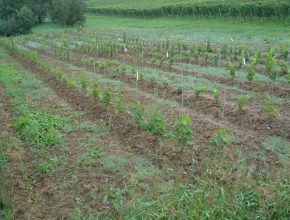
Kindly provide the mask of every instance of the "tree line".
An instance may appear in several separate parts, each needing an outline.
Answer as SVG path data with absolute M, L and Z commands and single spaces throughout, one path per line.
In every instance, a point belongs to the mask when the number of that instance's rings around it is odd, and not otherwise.
M 30 31 L 33 26 L 42 23 L 46 18 L 50 18 L 53 22 L 68 26 L 81 25 L 85 24 L 85 5 L 82 0 L 0 0 L 0 35 L 5 36 L 9 36 L 21 34 L 24 34 Z

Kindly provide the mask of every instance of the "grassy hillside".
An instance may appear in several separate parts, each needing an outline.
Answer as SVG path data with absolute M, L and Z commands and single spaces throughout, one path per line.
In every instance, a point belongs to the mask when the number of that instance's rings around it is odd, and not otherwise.
M 224 21 L 217 19 L 195 19 L 179 17 L 181 18 L 169 18 L 147 19 L 127 17 L 109 16 L 103 16 L 87 15 L 87 21 L 85 25 L 85 29 L 94 30 L 96 29 L 101 32 L 120 33 L 125 33 L 131 35 L 138 36 L 139 38 L 155 40 L 164 40 L 169 39 L 174 40 L 205 41 L 209 40 L 212 42 L 230 42 L 230 38 L 233 38 L 235 42 L 258 45 L 263 45 L 268 42 L 272 44 L 284 45 L 286 43 L 290 44 L 290 23 L 288 22 L 262 21 L 247 21 L 242 23 L 228 20 Z M 50 22 L 47 22 L 32 29 L 32 34 L 36 34 L 56 32 L 60 32 L 64 30 L 62 26 Z
M 175 15 L 180 16 L 204 16 L 209 17 L 213 16 L 220 17 L 224 16 L 239 17 L 251 17 L 249 18 L 258 17 L 275 17 L 284 18 L 289 16 L 290 10 L 290 2 L 287 0 L 279 0 L 275 1 L 271 0 L 248 0 L 244 1 L 234 0 L 193 0 L 195 1 L 187 0 L 141 0 L 137 1 L 131 0 L 87 0 L 89 11 L 101 14 L 115 14 L 127 16 L 144 16 L 148 17 L 167 16 Z

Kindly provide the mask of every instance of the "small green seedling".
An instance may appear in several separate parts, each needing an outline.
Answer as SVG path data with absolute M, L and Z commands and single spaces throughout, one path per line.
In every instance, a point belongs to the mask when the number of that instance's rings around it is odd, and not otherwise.
M 226 128 L 220 128 L 215 131 L 213 137 L 209 143 L 210 146 L 214 148 L 221 147 L 228 147 L 230 144 L 232 140 L 231 136 L 227 133 L 230 131 Z
M 242 95 L 237 97 L 238 107 L 241 111 L 245 105 L 252 99 L 252 97 L 248 95 Z
M 100 97 L 100 90 L 99 86 L 98 81 L 96 81 L 93 83 L 92 96 L 94 100 L 94 101 L 98 101 Z
M 264 102 L 264 107 L 266 112 L 270 119 L 274 119 L 278 117 L 280 112 L 279 109 L 275 108 L 274 104 L 273 103 L 269 97 L 265 97 Z
M 149 114 L 147 126 L 148 131 L 154 135 L 159 136 L 165 135 L 167 127 L 164 115 L 163 114 L 159 112 L 154 111 Z
M 112 95 L 110 90 L 107 88 L 105 89 L 104 89 L 102 98 L 102 102 L 105 109 L 106 108 L 110 105 L 112 99 Z
M 81 76 L 80 80 L 82 91 L 85 92 L 87 91 L 88 84 L 88 80 L 83 76 Z
M 125 111 L 125 103 L 123 97 L 119 94 L 116 101 L 116 111 L 118 115 L 119 113 L 119 115 L 124 113 Z
M 211 91 L 216 103 L 218 103 L 219 99 L 221 94 L 220 93 L 217 89 L 215 89 Z
M 204 87 L 198 89 L 196 89 L 195 92 L 196 97 L 199 97 L 200 96 L 204 93 L 208 91 L 208 89 Z
M 144 106 L 139 102 L 135 103 L 132 103 L 130 107 L 131 110 L 133 114 L 133 119 L 139 128 L 144 129 L 145 124 L 144 121 Z

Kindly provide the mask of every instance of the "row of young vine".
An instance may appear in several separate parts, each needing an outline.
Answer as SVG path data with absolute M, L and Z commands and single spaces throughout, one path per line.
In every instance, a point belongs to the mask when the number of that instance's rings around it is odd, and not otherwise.
M 87 95 L 89 91 L 88 87 L 91 87 L 91 91 L 88 95 L 96 102 L 99 102 L 104 109 L 108 110 L 109 107 L 114 108 L 117 115 L 125 114 L 126 105 L 121 91 L 115 92 L 107 86 L 103 87 L 98 81 L 91 82 L 81 77 L 79 86 L 74 79 L 69 78 L 60 68 L 54 68 L 50 65 L 44 62 L 39 58 L 37 53 L 17 47 L 12 41 L 6 40 L 1 40 L 0 43 L 10 54 L 27 59 L 31 64 L 36 66 L 41 70 L 46 72 L 54 77 L 62 83 L 63 83 L 71 89 L 75 90 L 79 90 Z M 155 112 L 145 108 L 143 104 L 137 101 L 129 104 L 133 121 L 135 122 L 139 129 L 146 131 L 158 137 L 166 137 L 174 140 L 179 147 L 184 148 L 188 145 L 192 138 L 192 123 L 190 117 L 185 115 L 178 116 L 175 121 L 173 131 L 168 130 L 168 126 L 165 118 L 161 112 L 157 110 Z
M 125 36 L 121 39 L 110 36 L 101 37 L 98 33 L 94 33 L 93 37 L 86 35 L 86 37 L 80 35 L 74 39 L 63 36 L 59 36 L 57 41 L 53 40 L 49 37 L 45 35 L 37 37 L 28 42 L 23 43 L 35 47 L 36 50 L 53 56 L 58 59 L 61 59 L 78 66 L 83 66 L 89 69 L 102 74 L 106 77 L 114 79 L 118 78 L 125 79 L 126 77 L 134 81 L 137 73 L 142 82 L 148 81 L 148 77 L 145 76 L 141 66 L 149 64 L 144 61 L 144 56 L 148 57 L 150 53 L 162 55 L 166 59 L 174 55 L 175 62 L 181 62 L 177 60 L 188 55 L 188 46 L 179 42 L 175 43 L 168 41 L 155 44 L 130 39 Z M 235 52 L 239 56 L 246 58 L 248 65 L 246 69 L 249 82 L 254 81 L 257 68 L 257 64 L 264 64 L 266 68 L 271 88 L 279 76 L 276 65 L 277 61 L 276 56 L 273 49 L 268 51 L 251 51 L 246 48 L 244 52 L 241 46 L 240 54 L 238 49 L 231 49 L 223 45 L 223 49 L 221 50 L 207 42 L 207 44 L 203 45 L 203 50 L 212 53 L 220 51 L 224 53 L 221 57 L 226 61 L 228 56 L 234 57 L 225 62 L 230 76 L 233 80 L 236 76 L 236 72 L 239 68 L 236 63 Z M 138 104 L 133 106 L 135 114 L 134 119 L 139 128 L 149 131 L 153 131 L 148 124 L 153 119 L 162 122 L 160 128 L 166 128 L 162 114 L 152 114 L 144 111 L 144 106 Z M 212 95 L 217 104 L 220 101 L 222 92 L 223 88 L 218 88 L 212 89 L 205 87 L 200 88 L 196 87 L 194 92 L 197 97 L 201 97 L 205 93 Z M 279 110 L 274 105 L 271 99 L 265 97 L 263 107 L 270 118 L 276 118 L 279 114 Z M 242 95 L 237 98 L 238 107 L 241 110 L 252 101 L 254 97 L 247 95 Z M 184 86 L 180 84 L 178 89 L 180 96 L 184 91 Z M 166 53 L 173 45 L 173 53 L 170 52 L 167 57 Z M 281 59 L 288 60 L 288 54 L 283 57 L 281 53 Z M 155 58 L 159 60 L 160 57 L 153 55 L 151 61 Z M 117 60 L 124 60 L 124 64 L 120 64 Z M 87 85 L 86 80 L 82 79 L 82 84 Z M 160 82 L 153 80 L 154 84 L 158 85 Z M 129 69 L 126 62 L 131 62 Z M 282 51 L 276 49 L 275 52 L 277 53 Z M 105 94 L 101 97 L 110 97 Z M 163 133 L 160 131 L 156 132 L 152 133 Z

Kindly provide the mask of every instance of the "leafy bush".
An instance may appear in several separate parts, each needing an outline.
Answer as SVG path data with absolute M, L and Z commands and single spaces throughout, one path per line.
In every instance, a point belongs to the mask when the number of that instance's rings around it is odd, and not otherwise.
M 52 8 L 50 12 L 51 19 L 56 22 L 61 24 L 70 26 L 79 25 L 83 25 L 85 22 L 85 5 L 82 0 L 54 0 L 52 3 Z
M 146 126 L 148 131 L 154 135 L 161 136 L 165 134 L 167 127 L 164 116 L 159 112 L 154 111 L 150 113 L 148 119 L 147 126 Z
M 178 144 L 178 146 L 183 148 L 187 146 L 188 144 L 192 139 L 192 124 L 191 120 L 189 116 L 184 116 L 176 119 L 174 129 L 174 136 Z
M 33 13 L 28 7 L 24 6 L 15 14 L 10 16 L 9 18 L 5 19 L 0 19 L 0 35 L 9 36 L 19 34 L 24 34 L 28 32 L 32 27 L 35 23 L 35 19 Z
M 21 138 L 31 143 L 37 147 L 50 147 L 59 144 L 63 143 L 62 137 L 59 131 L 64 125 L 68 124 L 68 121 L 56 116 L 52 116 L 46 113 L 42 112 L 26 112 L 16 124 L 15 126 L 17 131 L 20 132 Z

